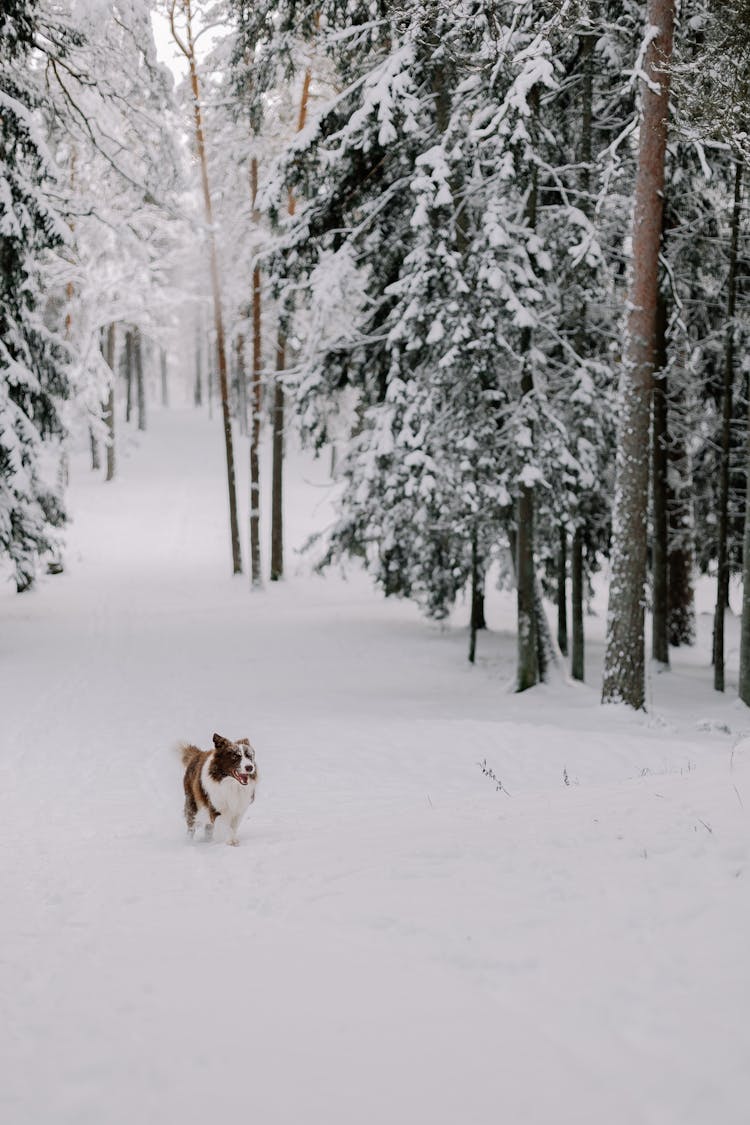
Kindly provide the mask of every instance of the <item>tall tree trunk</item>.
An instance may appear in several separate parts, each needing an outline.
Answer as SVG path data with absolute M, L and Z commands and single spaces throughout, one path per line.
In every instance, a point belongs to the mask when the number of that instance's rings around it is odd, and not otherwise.
M 201 322 L 202 318 L 200 314 L 196 320 L 195 343 L 195 360 L 194 405 L 198 407 L 202 406 L 203 398 L 203 374 L 202 370 L 203 348 L 203 332 Z
M 740 648 L 739 698 L 750 707 L 750 396 L 749 394 L 746 428 L 746 481 L 745 514 L 743 544 L 743 591 Z
M 584 573 L 583 550 L 583 530 L 578 526 L 574 532 L 572 543 L 571 558 L 572 645 L 571 658 L 571 673 L 574 680 L 584 681 Z
M 681 371 L 670 382 L 669 395 L 670 429 L 670 438 L 668 452 L 668 493 L 669 557 L 668 564 L 669 646 L 691 645 L 695 643 L 696 620 L 693 578 L 694 572 L 694 538 L 693 483 L 691 460 L 686 441 L 690 423 L 687 413 L 684 376 Z
M 272 442 L 272 471 L 271 556 L 270 581 L 277 581 L 283 577 L 284 560 L 283 539 L 283 515 L 282 511 L 285 407 L 284 389 L 281 379 L 286 364 L 285 353 L 286 343 L 284 335 L 280 332 L 277 339 L 276 374 L 274 385 Z
M 106 481 L 114 480 L 116 473 L 115 418 L 115 378 L 114 374 L 115 360 L 116 327 L 113 322 L 108 327 L 106 337 L 105 360 L 110 369 L 109 388 L 105 407 L 104 418 L 108 432 L 106 459 Z
M 237 404 L 241 434 L 246 435 L 248 431 L 247 418 L 247 385 L 245 365 L 244 342 L 244 335 L 239 333 L 236 340 L 236 368 L 237 390 Z
M 581 58 L 582 80 L 580 154 L 581 167 L 580 180 L 581 197 L 580 206 L 587 218 L 593 218 L 593 206 L 591 194 L 591 171 L 593 155 L 593 117 L 594 59 L 597 36 L 589 31 L 581 36 Z M 585 581 L 584 558 L 585 516 L 580 509 L 576 514 L 572 537 L 570 566 L 571 574 L 571 678 L 582 682 L 584 678 L 585 649 L 584 614 L 584 587 Z M 577 349 L 582 356 L 589 349 L 588 338 L 588 309 L 585 300 L 580 314 Z M 597 14 L 593 5 L 592 17 Z
M 535 502 L 534 487 L 522 479 L 519 484 L 516 504 L 517 520 L 517 561 L 516 565 L 517 597 L 517 691 L 524 691 L 539 682 L 541 653 L 538 628 L 536 594 L 536 578 L 534 556 L 534 534 Z M 531 346 L 531 330 L 523 328 L 518 350 L 523 359 L 523 368 L 521 380 L 521 400 L 534 394 L 534 382 L 529 357 Z M 537 218 L 537 169 L 535 164 L 531 171 L 531 181 L 526 208 L 526 221 L 530 230 L 535 230 Z M 534 120 L 538 112 L 539 98 L 538 87 L 534 86 L 530 93 L 530 107 Z
M 226 350 L 218 259 L 214 226 L 213 210 L 203 126 L 200 90 L 192 24 L 191 0 L 181 0 L 181 8 L 185 19 L 186 31 L 186 42 L 182 40 L 175 27 L 175 11 L 177 0 L 172 0 L 170 11 L 170 20 L 173 37 L 187 59 L 192 93 L 196 149 L 200 168 L 209 255 L 210 274 L 212 286 L 217 359 L 225 444 L 233 572 L 237 574 L 242 572 L 231 422 L 229 407 L 229 397 Z
M 558 569 L 557 576 L 557 609 L 558 613 L 557 624 L 557 639 L 560 650 L 563 655 L 568 656 L 567 590 L 567 529 L 561 524 L 559 530 Z
M 131 422 L 133 399 L 134 371 L 133 344 L 133 333 L 132 329 L 127 329 L 125 339 L 125 364 L 126 386 L 126 422 Z
M 628 300 L 628 319 L 620 386 L 619 418 L 611 578 L 602 702 L 623 702 L 639 710 L 645 705 L 644 616 L 649 465 L 647 456 L 650 407 L 653 377 L 654 343 L 662 223 L 669 92 L 668 76 L 663 69 L 671 60 L 675 12 L 674 0 L 648 0 L 647 26 L 655 30 L 646 50 L 641 85 L 643 101 L 632 244 L 632 270 Z
M 168 371 L 167 352 L 162 348 L 160 351 L 160 365 L 161 387 L 161 402 L 163 407 L 169 407 Z
M 725 688 L 725 655 L 724 632 L 725 614 L 729 599 L 728 517 L 729 499 L 729 483 L 735 364 L 735 326 L 737 264 L 741 215 L 741 201 L 743 166 L 738 158 L 735 166 L 734 197 L 731 228 L 729 267 L 727 285 L 727 321 L 722 402 L 721 458 L 720 465 L 717 558 L 717 592 L 714 622 L 714 689 L 723 692 Z
M 253 335 L 251 400 L 250 465 L 250 509 L 249 516 L 250 530 L 251 586 L 259 589 L 262 584 L 260 537 L 260 463 L 259 454 L 262 404 L 262 394 L 261 281 L 260 267 L 256 264 L 253 269 L 252 284 L 252 311 Z M 254 156 L 251 161 L 251 204 L 253 221 L 258 225 L 260 217 L 257 207 L 258 175 L 258 162 Z
M 271 561 L 270 580 L 275 581 L 283 577 L 283 467 L 281 462 L 284 454 L 283 432 L 278 429 L 284 422 L 284 397 L 283 376 L 285 372 L 287 339 L 284 325 L 280 324 L 278 331 L 276 353 L 276 375 L 274 383 L 274 424 L 272 452 Z M 311 71 L 308 66 L 304 76 L 296 131 L 300 133 L 305 126 L 307 118 L 311 80 Z M 296 210 L 296 199 L 291 188 L 288 193 L 288 215 L 293 216 Z
M 665 666 L 669 665 L 669 643 L 668 572 L 669 550 L 668 521 L 668 440 L 667 347 L 667 312 L 665 298 L 659 293 L 656 322 L 655 359 L 656 376 L 654 380 L 652 418 L 652 653 L 654 660 Z
M 471 597 L 470 630 L 469 661 L 472 665 L 475 661 L 477 633 L 479 630 L 486 629 L 486 623 L 484 611 L 484 577 L 480 562 L 478 546 L 478 536 L 476 528 L 472 536 L 471 551 Z
M 133 332 L 133 354 L 135 365 L 135 371 L 137 391 L 138 417 L 138 431 L 146 431 L 146 403 L 141 334 L 139 327 L 134 327 Z
M 89 439 L 91 459 L 91 465 L 92 471 L 98 471 L 101 466 L 99 447 L 94 428 L 91 424 L 89 427 Z

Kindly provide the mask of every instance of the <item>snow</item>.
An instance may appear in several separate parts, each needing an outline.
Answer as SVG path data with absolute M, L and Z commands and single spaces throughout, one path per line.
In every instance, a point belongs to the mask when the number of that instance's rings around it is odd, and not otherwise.
M 588 619 L 587 686 L 558 683 L 516 697 L 506 689 L 513 672 L 512 593 L 491 591 L 476 668 L 466 663 L 465 605 L 448 626 L 426 625 L 406 603 L 382 601 L 362 575 L 316 577 L 293 551 L 289 579 L 251 595 L 247 578 L 231 579 L 220 427 L 193 410 L 152 411 L 149 434 L 128 438 L 117 482 L 107 485 L 74 460 L 67 572 L 22 597 L 0 592 L 1 947 L 0 1116 L 16 1125 L 201 1124 L 240 1113 L 266 1125 L 415 1125 L 567 1125 L 745 1125 L 750 1089 L 749 834 L 750 716 L 730 691 L 721 699 L 710 690 L 708 618 L 699 616 L 700 646 L 649 680 L 649 715 L 598 705 L 604 619 Z M 254 741 L 261 773 L 257 799 L 240 828 L 240 848 L 186 843 L 174 743 L 183 737 L 207 745 L 213 731 Z M 326 462 L 295 454 L 287 470 L 290 549 L 331 520 Z M 504 789 L 481 771 L 483 760 Z

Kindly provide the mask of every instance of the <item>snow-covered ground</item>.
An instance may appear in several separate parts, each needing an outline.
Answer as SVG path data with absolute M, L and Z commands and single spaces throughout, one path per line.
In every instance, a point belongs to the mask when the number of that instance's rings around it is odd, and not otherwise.
M 513 668 L 512 595 L 492 591 L 478 666 L 467 666 L 463 607 L 448 628 L 426 624 L 408 604 L 382 601 L 362 575 L 315 577 L 291 549 L 331 517 L 324 464 L 299 456 L 288 464 L 289 578 L 257 595 L 230 576 L 220 426 L 188 410 L 155 413 L 149 435 L 130 440 L 119 480 L 108 486 L 75 463 L 67 570 L 24 597 L 0 592 L 0 931 L 0 1118 L 15 1125 L 187 1125 L 240 1118 L 268 1125 L 740 1125 L 750 1120 L 750 741 L 750 715 L 731 690 L 724 699 L 712 693 L 706 656 L 709 619 L 701 617 L 702 646 L 649 680 L 650 716 L 598 706 L 602 617 L 590 620 L 589 686 L 557 684 L 516 697 L 505 688 Z M 255 741 L 262 778 L 258 799 L 242 826 L 240 849 L 185 842 L 179 769 L 170 747 L 182 737 L 207 745 L 213 730 Z M 241 445 L 237 463 L 244 478 L 248 451 Z M 481 772 L 485 760 L 504 788 Z

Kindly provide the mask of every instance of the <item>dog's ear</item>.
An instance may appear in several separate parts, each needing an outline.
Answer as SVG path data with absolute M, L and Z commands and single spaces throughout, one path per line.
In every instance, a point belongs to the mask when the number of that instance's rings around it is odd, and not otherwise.
M 229 745 L 231 745 L 227 739 L 216 733 L 213 733 L 213 744 L 216 749 L 220 749 Z

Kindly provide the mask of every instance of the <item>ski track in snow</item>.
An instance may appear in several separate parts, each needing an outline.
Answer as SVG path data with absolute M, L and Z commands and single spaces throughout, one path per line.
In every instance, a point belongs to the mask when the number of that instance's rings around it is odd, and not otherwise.
M 703 645 L 649 685 L 654 711 L 647 717 L 597 706 L 602 623 L 591 621 L 590 686 L 555 684 L 515 697 L 504 686 L 513 671 L 512 594 L 492 592 L 477 668 L 465 664 L 464 606 L 447 628 L 426 624 L 408 604 L 384 602 L 361 574 L 320 578 L 290 549 L 331 518 L 323 464 L 297 454 L 288 464 L 289 580 L 251 596 L 246 578 L 230 579 L 220 426 L 188 410 L 153 413 L 151 433 L 129 443 L 117 483 L 106 485 L 75 463 L 66 574 L 22 597 L 0 592 L 1 943 L 0 948 L 0 1115 L 15 1125 L 196 1124 L 242 1113 L 263 1125 L 495 1125 L 746 1125 L 750 1092 L 749 833 L 750 717 L 730 692 L 721 700 L 711 692 Z M 257 747 L 262 784 L 240 831 L 241 848 L 185 843 L 179 767 L 170 747 L 182 737 L 207 745 L 214 729 L 233 738 L 248 734 Z M 479 767 L 485 758 L 505 787 L 500 792 Z M 240 442 L 237 468 L 242 479 L 247 450 Z M 707 719 L 732 731 L 697 729 Z

